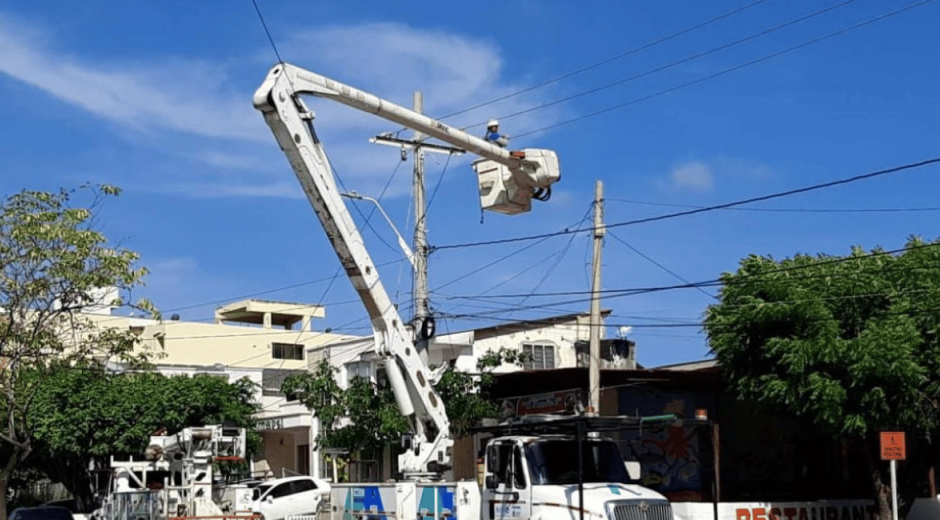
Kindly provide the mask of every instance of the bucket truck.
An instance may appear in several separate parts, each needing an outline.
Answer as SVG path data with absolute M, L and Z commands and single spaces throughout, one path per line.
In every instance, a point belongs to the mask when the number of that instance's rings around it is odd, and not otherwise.
M 244 460 L 246 455 L 246 429 L 213 425 L 197 427 L 187 427 L 175 433 L 162 432 L 151 435 L 143 460 L 117 461 L 111 458 L 112 481 L 110 490 L 103 500 L 102 507 L 92 514 L 92 518 L 106 520 L 167 520 L 172 518 L 225 516 L 232 520 L 255 520 L 247 499 L 236 505 L 233 494 L 238 490 L 219 486 L 215 478 L 215 463 L 228 460 Z
M 642 515 L 637 520 L 671 520 L 669 505 L 661 495 L 627 483 L 626 471 L 615 444 L 597 439 L 585 443 L 572 437 L 558 438 L 544 448 L 568 458 L 567 465 L 601 455 L 609 466 L 613 454 L 613 472 L 600 472 L 590 480 L 600 489 L 587 495 L 579 479 L 558 480 L 548 474 L 543 450 L 536 449 L 537 437 L 509 436 L 495 438 L 486 450 L 485 491 L 482 497 L 477 482 L 442 483 L 436 480 L 450 468 L 452 441 L 444 406 L 433 386 L 430 371 L 417 352 L 412 330 L 407 329 L 383 286 L 361 236 L 342 200 L 329 160 L 313 126 L 315 116 L 301 96 L 328 99 L 400 124 L 480 156 L 472 165 L 477 174 L 481 208 L 512 215 L 530 211 L 532 199 L 545 200 L 552 185 L 560 179 L 559 163 L 554 151 L 538 149 L 509 150 L 431 118 L 316 73 L 282 62 L 274 66 L 254 95 L 253 104 L 262 113 L 289 162 L 371 320 L 377 352 L 382 359 L 399 408 L 411 422 L 413 433 L 411 445 L 399 458 L 399 467 L 406 480 L 387 484 L 334 484 L 331 500 L 333 520 L 442 517 L 457 516 L 460 520 L 541 518 L 574 520 L 578 515 L 623 520 L 613 505 L 630 501 Z M 519 494 L 518 485 L 526 486 L 527 494 Z M 579 445 L 597 448 L 581 452 Z M 583 496 L 591 505 L 576 497 Z

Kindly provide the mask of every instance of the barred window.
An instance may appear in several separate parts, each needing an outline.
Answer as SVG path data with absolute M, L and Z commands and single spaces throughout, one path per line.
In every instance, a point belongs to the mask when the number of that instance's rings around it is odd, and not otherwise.
M 276 359 L 304 360 L 304 345 L 298 344 L 272 343 L 272 357 Z
M 280 391 L 284 381 L 288 376 L 307 373 L 305 370 L 266 369 L 263 369 L 262 376 L 262 387 L 263 395 L 268 396 L 277 396 L 279 397 L 286 396 Z M 296 400 L 295 396 L 287 401 Z
M 522 351 L 524 355 L 523 366 L 524 370 L 542 370 L 555 368 L 555 347 L 552 345 L 528 344 L 522 344 Z

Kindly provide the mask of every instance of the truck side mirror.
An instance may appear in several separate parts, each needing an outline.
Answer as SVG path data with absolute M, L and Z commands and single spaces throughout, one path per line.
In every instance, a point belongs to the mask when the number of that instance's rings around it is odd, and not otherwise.
M 490 474 L 485 476 L 485 485 L 486 489 L 490 490 L 494 490 L 498 487 L 499 481 L 496 475 Z
M 624 461 L 627 473 L 629 477 L 632 481 L 639 481 L 641 478 L 641 466 L 640 462 L 636 461 Z

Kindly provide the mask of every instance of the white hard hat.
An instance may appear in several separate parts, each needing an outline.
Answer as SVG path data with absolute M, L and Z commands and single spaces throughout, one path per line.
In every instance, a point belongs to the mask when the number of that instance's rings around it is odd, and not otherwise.
M 499 124 L 498 120 L 496 119 L 490 119 L 487 124 L 488 129 L 489 127 L 498 126 Z

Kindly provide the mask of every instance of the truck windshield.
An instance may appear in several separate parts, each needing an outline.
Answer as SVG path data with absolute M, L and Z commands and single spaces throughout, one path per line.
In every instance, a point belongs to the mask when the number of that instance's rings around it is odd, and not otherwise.
M 575 484 L 579 482 L 578 467 L 577 441 L 573 439 L 554 439 L 538 441 L 531 444 L 526 448 L 533 484 Z M 616 445 L 610 441 L 596 441 L 584 440 L 582 444 L 583 462 L 583 483 L 605 482 L 630 483 L 624 462 Z

